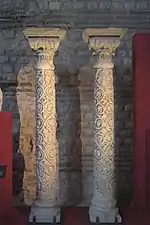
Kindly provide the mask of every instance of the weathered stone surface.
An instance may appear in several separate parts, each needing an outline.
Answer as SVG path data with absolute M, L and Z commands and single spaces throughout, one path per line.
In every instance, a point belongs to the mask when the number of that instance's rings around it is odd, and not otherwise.
M 59 148 L 60 174 L 60 200 L 62 205 L 80 204 L 82 195 L 82 181 L 81 172 L 82 168 L 81 161 L 82 154 L 81 150 L 80 125 L 81 120 L 80 115 L 80 105 L 78 85 L 78 77 L 75 76 L 75 74 L 71 74 L 66 71 L 66 73 L 60 75 L 60 83 L 56 85 L 57 107 L 57 111 L 58 129 L 57 129 Z M 74 76 L 74 79 L 72 81 L 71 76 Z
M 25 169 L 23 182 L 24 196 L 24 200 L 26 204 L 32 204 L 33 201 L 35 197 L 36 189 L 36 182 L 35 161 L 35 142 L 34 144 L 35 136 L 35 97 L 34 90 L 35 92 L 35 87 L 34 82 L 35 74 L 33 69 L 29 67 L 24 67 L 26 68 L 22 69 L 18 75 L 18 79 L 17 98 L 19 108 L 21 125 L 20 126 L 20 149 L 24 157 L 25 165 Z

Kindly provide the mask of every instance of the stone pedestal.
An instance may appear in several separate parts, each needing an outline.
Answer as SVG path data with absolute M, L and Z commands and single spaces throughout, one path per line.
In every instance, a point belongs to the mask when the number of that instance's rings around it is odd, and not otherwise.
M 107 34 L 105 35 L 103 31 L 90 29 L 85 31 L 83 37 L 88 44 L 90 49 L 96 54 L 97 60 L 94 65 L 95 70 L 96 72 L 95 76 L 94 93 L 94 137 L 95 143 L 93 159 L 93 196 L 89 210 L 90 220 L 93 223 L 99 222 L 102 223 L 113 223 L 116 221 L 121 222 L 121 218 L 116 207 L 115 190 L 115 177 L 114 170 L 115 172 L 114 151 L 114 93 L 113 70 L 114 65 L 112 59 L 116 49 L 120 43 L 120 39 L 119 35 L 114 37 Z
M 34 203 L 32 207 L 29 219 L 31 223 L 34 219 L 38 223 L 47 223 L 60 222 L 59 192 L 59 173 L 58 152 L 58 148 L 56 136 L 56 130 L 57 126 L 56 121 L 56 110 L 55 87 L 55 79 L 53 59 L 56 51 L 57 51 L 60 43 L 60 38 L 66 34 L 63 30 L 53 29 L 38 29 L 34 28 L 25 30 L 24 32 L 29 41 L 31 48 L 34 50 L 36 58 L 36 66 L 35 64 L 36 72 L 36 160 L 37 182 L 37 198 Z

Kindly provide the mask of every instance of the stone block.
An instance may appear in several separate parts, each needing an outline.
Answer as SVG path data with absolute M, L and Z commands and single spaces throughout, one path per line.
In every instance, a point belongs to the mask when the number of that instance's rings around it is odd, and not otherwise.
M 3 32 L 3 37 L 5 40 L 8 39 L 14 39 L 16 35 L 16 30 L 14 29 L 8 29 L 4 30 L 3 28 L 2 34 Z
M 5 73 L 12 73 L 13 71 L 12 66 L 11 65 L 7 63 L 6 65 L 6 63 L 2 65 L 2 72 Z

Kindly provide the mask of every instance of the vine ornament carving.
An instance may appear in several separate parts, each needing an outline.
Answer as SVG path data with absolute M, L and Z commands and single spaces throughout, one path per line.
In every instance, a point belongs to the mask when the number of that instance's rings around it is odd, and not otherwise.
M 65 31 L 56 29 L 49 30 L 45 29 L 38 29 L 34 28 L 32 29 L 28 29 L 24 32 L 27 36 L 30 45 L 33 50 L 36 57 L 36 66 L 35 64 L 36 72 L 36 110 L 35 114 L 36 122 L 36 163 L 37 185 L 37 198 L 34 203 L 32 207 L 29 219 L 31 223 L 36 216 L 36 222 L 41 223 L 52 223 L 55 216 L 56 222 L 60 222 L 60 211 L 58 199 L 59 199 L 59 179 L 58 156 L 58 146 L 56 137 L 57 127 L 56 109 L 55 88 L 55 82 L 54 65 L 53 60 L 55 53 L 58 49 L 60 42 L 61 38 L 65 33 Z
M 115 183 L 115 176 L 114 172 L 115 168 L 114 155 L 114 94 L 113 69 L 114 65 L 112 59 L 115 54 L 115 52 L 120 43 L 120 38 L 121 34 L 120 30 L 108 29 L 86 29 L 83 33 L 83 37 L 85 41 L 88 45 L 90 50 L 92 50 L 97 57 L 94 67 L 96 69 L 94 89 L 94 137 L 95 145 L 94 143 L 93 164 L 93 195 L 89 211 L 90 218 L 91 222 L 96 223 L 98 217 L 101 223 L 114 223 L 116 220 L 120 223 L 122 219 L 121 218 L 116 207 L 115 190 L 116 192 Z

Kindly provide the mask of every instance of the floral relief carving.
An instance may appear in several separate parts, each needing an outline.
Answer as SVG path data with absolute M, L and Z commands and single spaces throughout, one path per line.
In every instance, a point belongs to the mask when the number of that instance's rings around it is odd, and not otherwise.
M 39 198 L 52 198 L 53 200 L 57 197 L 57 193 L 55 193 L 57 189 L 55 188 L 57 184 L 57 175 L 58 173 L 56 165 L 57 164 L 56 159 L 57 152 L 56 131 L 56 117 L 55 94 L 55 78 L 53 73 L 50 69 L 42 70 L 37 70 L 36 79 L 36 125 L 37 123 L 36 130 L 36 146 L 37 162 L 37 166 L 38 188 L 38 192 Z M 49 192 L 50 196 L 46 196 Z
M 30 46 L 35 50 L 40 50 L 38 49 L 47 50 L 54 52 L 57 50 L 60 42 L 59 38 L 55 37 L 54 38 L 52 37 L 41 37 L 43 38 L 38 37 L 34 37 L 30 38 L 29 36 L 30 44 Z
M 96 218 L 99 217 L 101 222 L 111 223 L 115 222 L 117 217 L 118 222 L 121 222 L 121 218 L 116 207 L 115 193 L 114 160 L 114 93 L 113 70 L 114 65 L 112 62 L 112 57 L 114 54 L 116 49 L 119 44 L 119 40 L 96 38 L 93 37 L 89 39 L 89 48 L 94 50 L 94 53 L 98 55 L 98 59 L 94 66 L 96 70 L 95 78 L 94 91 L 94 135 L 95 145 L 94 149 L 93 170 L 94 175 L 93 184 L 93 196 L 90 208 L 90 218 L 91 222 L 96 222 Z
M 31 48 L 35 51 L 35 56 L 38 57 L 38 60 L 42 60 L 44 59 L 50 62 L 53 61 L 54 54 L 55 54 L 58 49 L 60 42 L 59 38 L 55 37 L 53 38 L 52 36 L 51 38 L 49 37 L 42 38 L 38 37 L 34 37 L 30 38 L 29 36 L 29 40 Z
M 58 154 L 58 146 L 56 134 L 57 130 L 56 106 L 55 87 L 55 78 L 54 69 L 53 58 L 59 46 L 60 42 L 59 37 L 54 37 L 54 30 L 50 31 L 46 29 L 41 31 L 41 36 L 35 36 L 40 31 L 36 29 L 27 29 L 25 33 L 28 39 L 31 47 L 34 51 L 35 56 L 36 60 L 35 66 L 36 70 L 35 85 L 36 93 L 36 110 L 35 108 L 36 128 L 35 142 L 36 148 L 36 165 L 37 183 L 36 200 L 34 204 L 31 209 L 29 220 L 31 222 L 33 221 L 33 217 L 36 217 L 36 221 L 44 223 L 44 222 L 49 223 L 53 222 L 53 217 L 56 216 L 56 222 L 60 222 L 60 211 L 59 207 L 60 206 L 56 207 L 59 193 L 59 183 L 58 181 L 59 177 Z M 52 37 L 47 37 L 47 32 L 52 33 Z M 28 35 L 26 34 L 32 33 L 32 35 Z M 59 31 L 56 29 L 56 33 Z
M 112 56 L 116 55 L 115 54 L 115 52 L 116 48 L 119 46 L 120 42 L 120 39 L 116 40 L 116 38 L 112 39 L 114 38 L 110 38 L 104 37 L 105 38 L 99 37 L 93 37 L 89 39 L 89 43 L 90 49 L 94 51 L 94 54 L 98 54 L 99 52 L 99 55 L 100 59 L 105 60 L 110 60 L 111 62 Z
M 106 175 L 109 183 L 113 176 L 113 170 L 114 148 L 114 121 L 113 123 L 114 115 L 113 94 L 113 77 L 112 71 L 113 70 L 109 69 L 102 68 L 97 71 L 95 80 L 94 99 L 95 116 L 94 125 L 95 147 L 95 157 L 94 158 L 95 172 L 100 174 L 105 177 Z M 112 188 L 105 190 L 104 194 L 103 192 L 103 198 L 107 197 L 108 193 L 107 192 Z M 100 184 L 98 185 L 102 185 L 103 181 L 103 177 L 101 181 L 101 178 L 98 183 Z M 97 188 L 97 190 L 99 190 L 100 191 L 101 190 Z M 105 192 L 106 195 L 104 195 Z M 106 185 L 106 180 L 105 183 Z
M 56 135 L 57 126 L 56 119 L 56 114 L 55 91 L 55 78 L 54 71 L 53 58 L 50 57 L 54 54 L 59 45 L 59 39 L 50 38 L 30 38 L 30 44 L 36 51 L 37 49 L 36 55 L 37 59 L 36 68 L 36 143 L 37 177 L 37 194 L 39 199 L 49 199 L 54 203 L 58 195 L 56 187 L 58 184 L 58 172 L 57 161 L 58 149 Z

